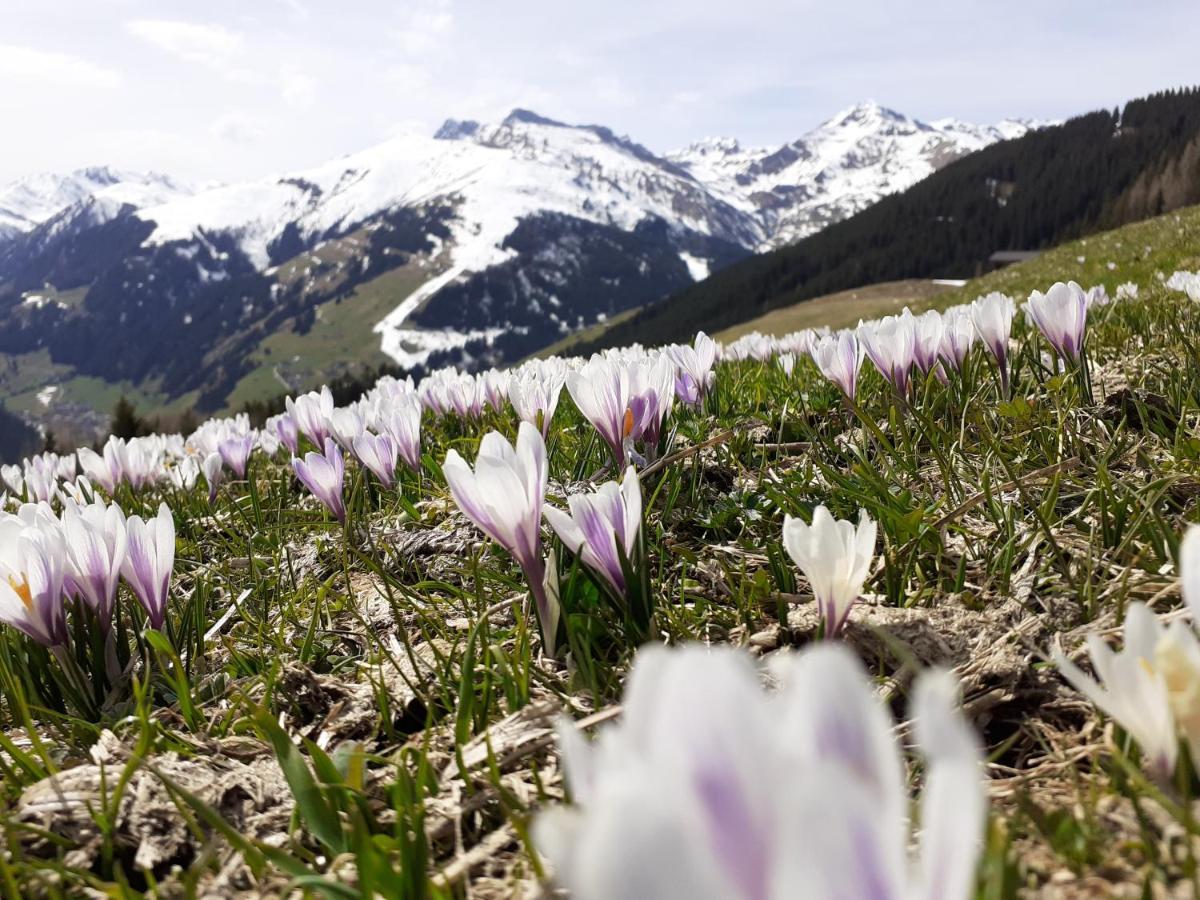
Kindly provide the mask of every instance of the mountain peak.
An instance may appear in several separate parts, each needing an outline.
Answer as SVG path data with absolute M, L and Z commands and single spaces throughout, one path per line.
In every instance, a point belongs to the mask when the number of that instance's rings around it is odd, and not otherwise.
M 541 125 L 555 127 L 571 127 L 564 123 L 541 115 L 533 111 L 521 108 L 514 108 L 505 118 L 501 124 L 509 126 L 516 124 Z
M 448 117 L 433 135 L 434 139 L 441 140 L 460 140 L 473 138 L 478 132 L 481 126 L 477 120 L 460 120 Z
M 826 121 L 826 125 L 870 124 L 884 122 L 909 122 L 914 120 L 895 110 L 885 106 L 872 99 L 867 99 L 842 110 Z

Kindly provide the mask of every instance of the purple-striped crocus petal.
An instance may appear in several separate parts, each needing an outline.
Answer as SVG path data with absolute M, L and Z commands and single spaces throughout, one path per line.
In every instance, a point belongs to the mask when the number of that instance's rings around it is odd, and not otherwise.
M 174 562 L 175 528 L 170 510 L 165 504 L 160 504 L 158 515 L 148 522 L 137 516 L 130 516 L 126 523 L 127 535 L 127 550 L 121 573 L 130 585 L 146 613 L 152 628 L 161 629 L 164 622 L 170 581 Z
M 340 524 L 346 524 L 346 512 L 343 495 L 344 471 L 344 460 L 338 446 L 331 438 L 326 437 L 323 454 L 311 450 L 303 460 L 293 457 L 292 464 L 293 470 L 299 479 L 320 502 L 330 510 Z
M 253 434 L 248 434 L 229 438 L 218 443 L 218 451 L 225 464 L 229 466 L 240 479 L 245 477 L 249 458 L 253 448 L 254 438 Z
M 373 473 L 385 488 L 390 490 L 395 484 L 395 471 L 397 463 L 398 449 L 395 441 L 387 434 L 375 435 L 367 430 L 352 441 L 352 449 L 359 461 Z

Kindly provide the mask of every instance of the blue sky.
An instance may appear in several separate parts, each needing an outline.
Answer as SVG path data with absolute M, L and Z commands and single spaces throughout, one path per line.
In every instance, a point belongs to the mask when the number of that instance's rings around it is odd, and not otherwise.
M 0 151 L 0 179 L 100 163 L 171 172 L 196 181 L 250 177 L 311 165 L 407 131 L 431 132 L 446 117 L 490 119 L 520 105 L 569 121 L 604 123 L 661 152 L 709 135 L 731 135 L 751 145 L 773 145 L 794 138 L 845 106 L 868 97 L 917 117 L 991 121 L 1008 116 L 1063 117 L 1160 89 L 1200 81 L 1194 59 L 1200 39 L 1198 0 L 1125 2 L 930 0 L 803 0 L 542 2 L 457 0 L 343 0 L 209 0 L 203 4 L 156 0 L 0 0 L 0 119 L 6 139 Z

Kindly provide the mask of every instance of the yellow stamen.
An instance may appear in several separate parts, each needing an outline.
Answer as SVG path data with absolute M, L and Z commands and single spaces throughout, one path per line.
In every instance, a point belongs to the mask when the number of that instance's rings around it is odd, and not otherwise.
M 20 581 L 14 576 L 10 576 L 8 580 L 15 593 L 19 596 L 29 613 L 33 611 L 33 601 L 30 589 L 28 585 L 25 581 Z
M 628 408 L 626 409 L 623 424 L 623 437 L 628 437 L 632 432 L 634 421 L 632 410 Z

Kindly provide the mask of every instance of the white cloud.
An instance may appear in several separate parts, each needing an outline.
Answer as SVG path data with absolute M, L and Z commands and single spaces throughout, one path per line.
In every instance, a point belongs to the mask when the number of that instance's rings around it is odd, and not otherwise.
M 182 21 L 142 19 L 129 22 L 126 27 L 131 34 L 155 46 L 184 60 L 220 70 L 225 70 L 240 52 L 244 42 L 243 36 L 222 26 Z
M 319 87 L 319 82 L 317 78 L 295 66 L 285 65 L 280 70 L 278 80 L 281 95 L 285 103 L 296 109 L 308 109 L 314 105 Z
M 404 24 L 392 32 L 394 38 L 401 51 L 410 56 L 427 54 L 445 43 L 454 26 L 454 17 L 447 0 L 434 0 L 409 13 Z
M 219 140 L 227 143 L 244 145 L 257 143 L 263 139 L 266 133 L 257 117 L 244 113 L 235 112 L 219 117 L 210 127 L 210 133 Z
M 97 86 L 110 89 L 122 83 L 121 75 L 115 70 L 95 64 L 85 59 L 63 53 L 13 45 L 0 45 L 0 74 L 8 78 L 79 87 Z

